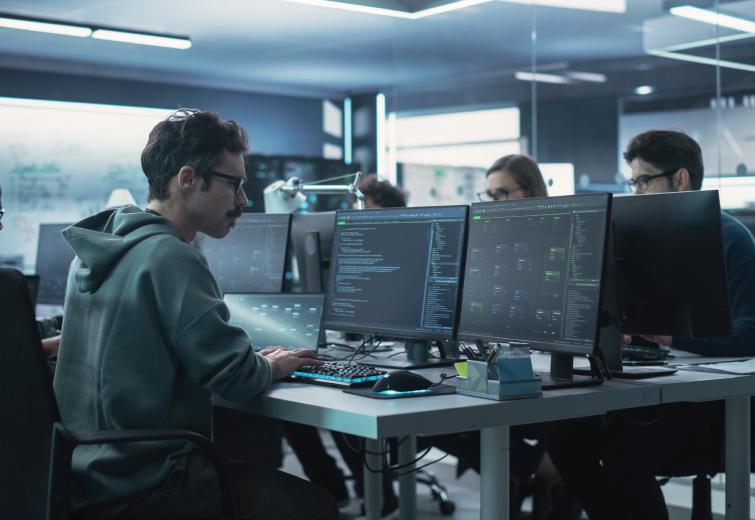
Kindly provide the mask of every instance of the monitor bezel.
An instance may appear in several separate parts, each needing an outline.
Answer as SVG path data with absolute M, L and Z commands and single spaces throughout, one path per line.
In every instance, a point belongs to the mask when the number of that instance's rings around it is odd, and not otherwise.
M 465 212 L 463 239 L 458 287 L 456 296 L 454 318 L 451 332 L 435 332 L 423 330 L 414 330 L 398 328 L 367 326 L 357 326 L 326 321 L 325 310 L 323 312 L 323 318 L 322 327 L 329 330 L 390 336 L 394 337 L 412 339 L 445 340 L 455 340 L 459 322 L 466 256 L 470 213 L 470 205 L 451 205 L 447 206 L 421 206 L 409 208 L 381 208 L 369 209 L 369 211 L 382 210 L 405 210 L 410 209 L 415 210 L 463 208 Z M 336 271 L 333 267 L 334 254 L 331 253 L 331 267 L 325 293 L 328 293 Z M 357 212 L 362 210 L 347 209 L 347 210 L 336 210 L 336 224 L 340 214 Z M 335 251 L 336 243 L 336 234 L 335 231 L 331 250 Z
M 457 341 L 473 341 L 477 339 L 488 342 L 497 343 L 524 342 L 529 343 L 530 349 L 547 352 L 580 355 L 593 355 L 600 346 L 601 317 L 604 307 L 604 299 L 606 288 L 606 275 L 609 252 L 609 242 L 612 224 L 611 210 L 612 206 L 613 194 L 609 192 L 594 193 L 553 197 L 547 197 L 548 200 L 557 200 L 587 197 L 594 197 L 598 195 L 607 195 L 606 206 L 606 223 L 601 266 L 600 287 L 598 301 L 598 315 L 593 346 L 576 345 L 565 343 L 554 343 L 522 338 L 476 334 L 457 331 Z M 479 207 L 484 205 L 499 204 L 506 201 L 472 203 L 469 214 L 471 220 L 472 216 L 472 207 Z M 467 236 L 471 227 L 471 221 L 468 227 Z M 459 319 L 462 311 L 459 311 Z

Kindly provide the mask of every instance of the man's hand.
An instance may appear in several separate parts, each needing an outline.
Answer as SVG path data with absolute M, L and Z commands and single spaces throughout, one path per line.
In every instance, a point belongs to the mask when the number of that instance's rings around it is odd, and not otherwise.
M 672 343 L 673 338 L 672 336 L 652 335 L 640 335 L 644 340 L 651 342 L 656 343 L 660 346 L 666 347 L 670 347 Z M 627 345 L 631 344 L 632 336 L 623 334 L 621 339 L 622 345 Z
M 315 353 L 309 350 L 303 349 L 288 350 L 281 347 L 268 347 L 258 353 L 266 358 L 271 368 L 272 374 L 272 381 L 276 381 L 289 375 L 303 366 L 310 365 L 319 366 L 325 363 L 317 358 Z

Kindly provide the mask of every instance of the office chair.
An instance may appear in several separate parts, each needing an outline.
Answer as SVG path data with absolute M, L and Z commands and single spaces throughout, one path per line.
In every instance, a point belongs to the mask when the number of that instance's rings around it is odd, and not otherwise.
M 179 430 L 78 431 L 66 428 L 61 419 L 41 344 L 28 289 L 23 275 L 15 269 L 0 269 L 0 462 L 0 502 L 4 519 L 13 520 L 68 520 L 69 486 L 71 470 L 71 457 L 76 446 L 81 445 L 179 439 L 191 441 L 206 452 L 215 466 L 220 483 L 223 520 L 236 520 L 240 517 L 236 483 L 227 460 L 215 444 L 195 432 Z

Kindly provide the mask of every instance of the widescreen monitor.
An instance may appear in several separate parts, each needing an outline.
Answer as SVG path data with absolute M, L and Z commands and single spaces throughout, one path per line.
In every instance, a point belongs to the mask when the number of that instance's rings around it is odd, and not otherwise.
M 270 214 L 244 213 L 236 222 L 236 227 L 224 239 L 214 239 L 205 235 L 201 249 L 208 262 L 211 272 L 215 277 L 222 293 L 231 292 L 253 293 L 258 292 L 282 292 L 287 256 L 291 214 Z
M 602 288 L 604 277 L 612 196 L 608 193 L 499 201 L 472 204 L 471 210 L 462 302 L 458 336 L 461 341 L 479 339 L 488 342 L 526 341 L 534 349 L 574 355 L 592 355 L 599 340 Z
M 301 348 L 316 351 L 320 336 L 324 294 L 289 293 L 275 294 L 250 294 L 226 293 L 223 298 L 230 311 L 229 324 L 243 328 L 250 337 L 255 350 L 261 350 L 273 346 L 281 346 L 290 350 Z
M 330 272 L 323 324 L 326 329 L 382 334 L 404 338 L 453 339 L 460 291 L 460 280 L 463 270 L 465 239 L 468 206 L 446 206 L 337 211 Z
M 75 257 L 75 253 L 62 235 L 62 231 L 73 224 L 40 224 L 36 264 L 36 273 L 39 277 L 38 304 L 63 305 L 66 291 L 69 269 Z

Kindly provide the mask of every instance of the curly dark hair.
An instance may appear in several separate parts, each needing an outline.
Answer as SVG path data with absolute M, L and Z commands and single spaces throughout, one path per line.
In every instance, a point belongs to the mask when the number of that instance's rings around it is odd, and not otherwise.
M 391 185 L 388 181 L 379 181 L 376 174 L 370 174 L 363 179 L 359 184 L 359 190 L 364 194 L 365 198 L 370 197 L 374 203 L 382 208 L 402 207 L 406 207 L 406 198 L 404 193 L 399 187 Z
M 691 186 L 693 190 L 700 190 L 702 185 L 704 170 L 701 148 L 695 140 L 678 130 L 651 130 L 633 137 L 623 155 L 626 161 L 631 164 L 636 157 L 642 162 L 647 163 L 664 172 L 684 168 L 689 172 Z M 672 181 L 668 178 L 670 185 Z
M 196 109 L 180 109 L 155 126 L 150 133 L 147 145 L 141 155 L 142 168 L 149 182 L 149 200 L 164 200 L 169 198 L 168 187 L 171 178 L 177 174 L 183 166 L 189 166 L 203 175 L 204 182 L 203 189 L 208 189 L 211 178 L 206 172 L 222 161 L 224 149 L 233 154 L 248 152 L 248 133 L 233 120 L 222 121 L 216 113 L 200 111 Z

